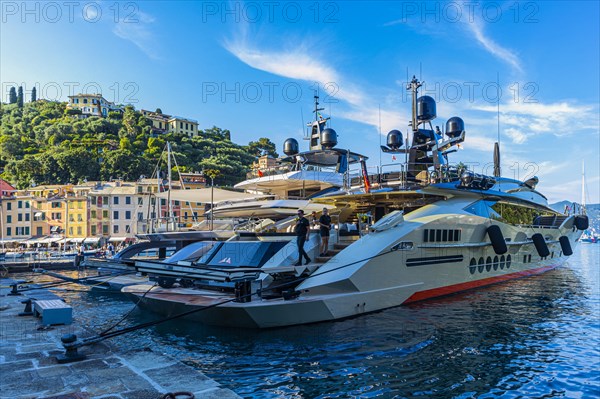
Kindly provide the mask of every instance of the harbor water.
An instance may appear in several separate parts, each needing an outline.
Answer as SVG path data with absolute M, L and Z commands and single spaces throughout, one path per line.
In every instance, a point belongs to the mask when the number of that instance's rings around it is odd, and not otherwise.
M 391 309 L 347 320 L 268 330 L 240 330 L 206 326 L 182 320 L 170 322 L 113 339 L 113 343 L 124 350 L 150 348 L 176 357 L 193 366 L 243 397 L 254 398 L 490 398 L 494 397 L 513 398 L 600 398 L 600 244 L 580 244 L 566 265 L 541 275 L 512 281 L 447 297 Z M 69 285 L 69 290 L 55 291 L 74 306 L 74 316 L 81 323 L 96 331 L 109 327 L 132 309 L 133 304 L 119 295 L 92 292 L 87 288 Z M 121 326 L 157 319 L 161 317 L 135 308 Z M 42 281 L 52 280 L 45 276 L 28 274 L 19 276 Z

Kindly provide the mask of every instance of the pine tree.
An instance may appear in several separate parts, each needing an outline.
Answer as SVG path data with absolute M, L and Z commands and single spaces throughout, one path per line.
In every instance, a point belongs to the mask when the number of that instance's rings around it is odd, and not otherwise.
M 14 86 L 10 88 L 9 97 L 9 103 L 12 104 L 16 103 L 17 101 L 17 94 Z
M 35 85 L 32 89 L 31 96 L 31 102 L 35 102 L 37 99 L 37 94 Z
M 24 101 L 23 94 L 23 90 L 22 86 L 19 86 L 18 90 L 17 99 L 17 106 L 22 109 Z

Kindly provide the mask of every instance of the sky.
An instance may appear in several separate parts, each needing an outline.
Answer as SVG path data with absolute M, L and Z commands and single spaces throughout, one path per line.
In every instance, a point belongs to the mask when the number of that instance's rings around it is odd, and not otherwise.
M 69 94 L 100 92 L 110 101 L 195 119 L 201 128 L 216 126 L 232 131 L 232 140 L 241 144 L 268 136 L 282 153 L 283 140 L 294 136 L 304 147 L 305 124 L 314 118 L 313 94 L 318 90 L 324 111 L 339 136 L 339 146 L 369 156 L 370 167 L 393 162 L 390 155 L 379 152 L 379 145 L 391 128 L 407 133 L 411 109 L 405 82 L 414 75 L 425 83 L 419 94 L 432 96 L 437 102 L 437 118 L 432 123 L 443 128 L 448 117 L 459 116 L 466 122 L 466 139 L 462 149 L 450 156 L 450 163 L 466 162 L 477 172 L 491 174 L 493 143 L 500 138 L 502 175 L 523 180 L 536 175 L 541 180 L 537 188 L 552 202 L 567 200 L 581 202 L 582 166 L 585 161 L 587 203 L 600 203 L 600 1 L 458 1 L 454 2 L 394 1 L 291 1 L 219 2 L 166 1 L 30 2 L 0 0 L 0 78 L 3 101 L 7 101 L 10 86 L 23 85 L 27 96 L 34 85 L 40 98 L 66 101 Z

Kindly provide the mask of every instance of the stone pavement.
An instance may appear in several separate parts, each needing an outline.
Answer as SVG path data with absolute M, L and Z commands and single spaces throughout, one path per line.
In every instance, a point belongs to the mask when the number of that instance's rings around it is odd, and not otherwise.
M 84 347 L 78 351 L 88 356 L 86 360 L 67 364 L 57 364 L 55 355 L 65 353 L 60 338 L 65 333 L 76 333 L 78 325 L 54 326 L 48 329 L 43 328 L 40 321 L 32 316 L 18 317 L 18 313 L 23 311 L 24 305 L 20 303 L 23 297 L 15 296 L 5 296 L 8 290 L 0 289 L 0 398 L 42 399 L 47 398 L 65 399 L 70 398 L 136 399 L 159 399 L 164 393 L 185 391 L 193 393 L 196 399 L 227 399 L 240 398 L 233 391 L 223 388 L 216 382 L 193 368 L 165 355 L 146 350 L 118 353 L 110 344 L 102 343 Z

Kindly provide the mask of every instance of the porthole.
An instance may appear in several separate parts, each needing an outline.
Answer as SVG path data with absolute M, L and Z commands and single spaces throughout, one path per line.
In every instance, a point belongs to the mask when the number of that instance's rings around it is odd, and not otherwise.
M 493 262 L 493 269 L 494 271 L 498 270 L 499 264 L 499 260 L 498 256 L 495 256 Z
M 503 254 L 500 258 L 500 268 L 503 269 L 505 265 L 505 257 Z
M 485 267 L 484 262 L 484 258 L 480 256 L 478 264 L 478 269 L 479 273 L 481 273 L 483 272 Z
M 470 273 L 473 274 L 476 272 L 477 268 L 477 262 L 475 258 L 472 258 L 470 262 L 469 269 Z
M 491 271 L 492 265 L 492 258 L 488 256 L 486 260 L 486 271 L 489 272 Z
M 506 267 L 507 269 L 510 268 L 511 264 L 511 255 L 509 255 L 511 254 L 507 255 L 506 260 Z

